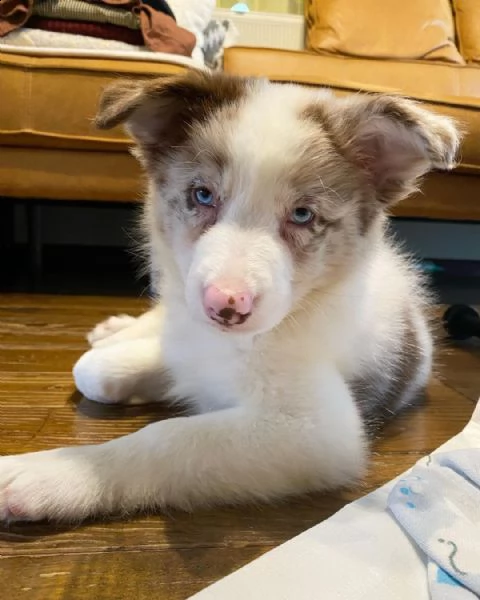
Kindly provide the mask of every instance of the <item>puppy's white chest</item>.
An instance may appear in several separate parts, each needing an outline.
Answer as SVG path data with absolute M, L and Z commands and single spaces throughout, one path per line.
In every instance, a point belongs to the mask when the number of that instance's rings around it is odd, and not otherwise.
M 242 395 L 242 383 L 245 379 L 249 357 L 248 347 L 234 339 L 227 333 L 223 334 L 216 331 L 210 332 L 207 327 L 191 322 L 170 323 L 166 326 L 163 339 L 163 356 L 165 365 L 174 378 L 174 394 L 187 399 L 194 404 L 196 408 L 202 412 L 224 408 L 237 405 Z

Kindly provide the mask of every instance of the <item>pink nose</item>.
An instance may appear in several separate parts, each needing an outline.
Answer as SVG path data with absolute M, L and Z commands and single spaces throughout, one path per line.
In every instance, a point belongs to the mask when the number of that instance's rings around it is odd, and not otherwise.
M 214 285 L 210 285 L 204 290 L 203 302 L 206 313 L 211 319 L 225 325 L 235 325 L 243 323 L 251 314 L 254 299 L 252 293 L 245 291 L 232 291 L 227 288 L 221 289 Z

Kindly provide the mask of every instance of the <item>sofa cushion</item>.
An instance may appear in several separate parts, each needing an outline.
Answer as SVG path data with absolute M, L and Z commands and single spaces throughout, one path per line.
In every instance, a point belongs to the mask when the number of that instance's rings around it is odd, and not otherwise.
M 120 128 L 110 131 L 101 132 L 95 129 L 91 121 L 95 115 L 101 90 L 116 77 L 149 77 L 175 74 L 184 71 L 190 63 L 188 59 L 172 58 L 171 62 L 136 60 L 38 55 L 32 50 L 31 54 L 0 52 L 0 146 L 19 146 L 103 150 L 124 150 L 129 141 Z
M 480 3 L 476 0 L 453 0 L 453 4 L 455 11 L 455 17 L 458 41 L 462 56 L 468 61 L 480 63 Z
M 351 58 L 322 55 L 312 53 L 258 48 L 237 48 L 226 49 L 224 59 L 224 70 L 237 75 L 267 77 L 275 81 L 296 82 L 308 85 L 330 87 L 339 95 L 360 91 L 371 92 L 400 93 L 425 102 L 429 108 L 457 119 L 467 132 L 462 148 L 462 168 L 471 171 L 480 171 L 480 68 L 473 66 L 465 66 L 427 62 L 407 62 Z
M 454 45 L 455 31 L 453 17 L 449 0 L 365 0 L 354 2 L 350 0 L 309 0 L 306 4 L 307 28 L 307 46 L 316 51 L 362 57 L 409 59 L 428 59 L 462 63 L 463 59 Z

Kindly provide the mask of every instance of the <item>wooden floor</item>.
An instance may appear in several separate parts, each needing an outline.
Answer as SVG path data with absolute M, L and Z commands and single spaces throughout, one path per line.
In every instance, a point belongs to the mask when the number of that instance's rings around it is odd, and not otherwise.
M 390 425 L 376 445 L 371 471 L 362 489 L 325 496 L 303 497 L 279 506 L 202 511 L 192 515 L 177 512 L 166 515 L 140 516 L 129 521 L 92 522 L 73 529 L 48 525 L 13 525 L 0 529 L 0 600 L 84 600 L 183 599 L 309 527 L 328 517 L 348 502 L 386 482 L 462 429 L 468 420 L 480 391 L 480 345 L 471 342 L 460 347 L 446 344 L 439 348 L 437 374 L 430 386 L 426 405 L 403 416 Z M 166 415 L 156 410 L 138 407 L 121 408 L 100 406 L 79 397 L 72 382 L 71 365 L 87 347 L 83 336 L 94 323 L 114 312 L 139 313 L 144 305 L 141 301 L 120 298 L 17 295 L 2 295 L 0 299 L 0 454 L 26 452 L 66 445 L 100 442 L 127 433 Z

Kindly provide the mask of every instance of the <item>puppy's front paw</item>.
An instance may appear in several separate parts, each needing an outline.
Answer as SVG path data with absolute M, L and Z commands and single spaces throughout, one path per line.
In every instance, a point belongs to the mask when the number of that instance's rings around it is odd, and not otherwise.
M 121 363 L 118 359 L 115 348 L 101 348 L 99 349 L 93 349 L 83 354 L 73 368 L 73 375 L 77 389 L 88 399 L 105 404 L 126 402 L 132 394 L 127 388 L 126 379 L 121 370 Z
M 86 454 L 80 449 L 71 449 L 55 450 L 15 456 L 0 457 L 0 521 L 33 521 L 45 519 L 66 520 L 78 520 L 96 512 L 101 500 L 99 480 Z
M 93 347 L 102 341 L 122 330 L 132 325 L 136 322 L 137 318 L 124 314 L 112 316 L 96 325 L 87 335 L 87 339 L 90 345 Z

